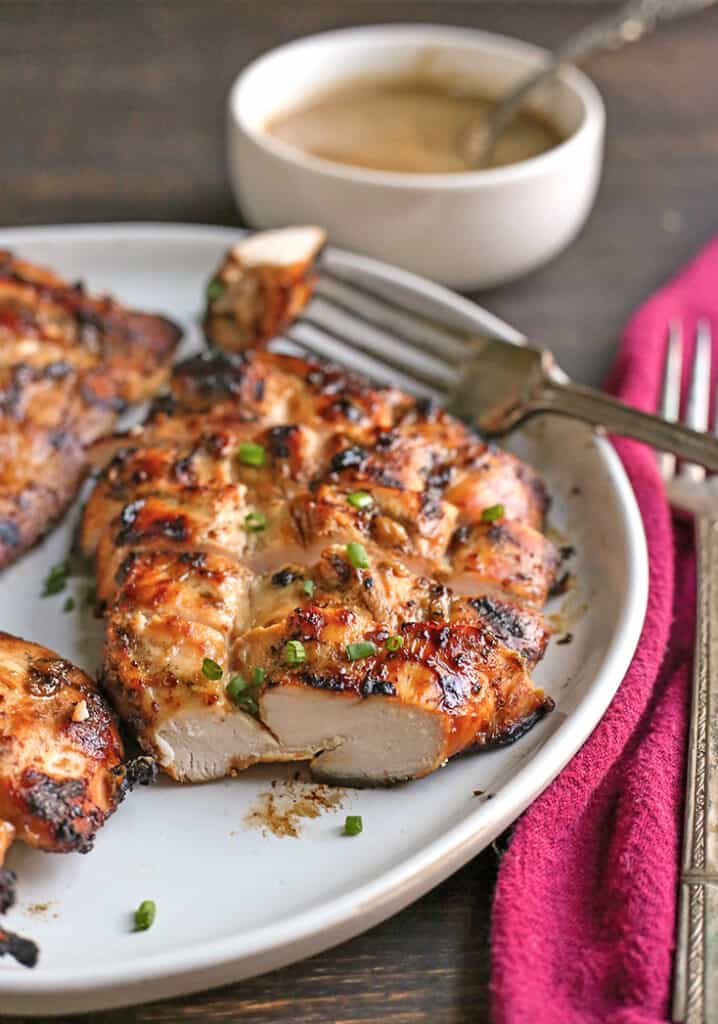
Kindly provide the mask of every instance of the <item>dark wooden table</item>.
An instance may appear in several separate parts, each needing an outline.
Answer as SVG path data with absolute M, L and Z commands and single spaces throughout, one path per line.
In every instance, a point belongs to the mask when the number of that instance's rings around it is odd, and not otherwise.
M 239 223 L 223 171 L 223 99 L 234 75 L 250 59 L 272 45 L 321 29 L 381 21 L 438 21 L 497 30 L 549 45 L 608 6 L 597 2 L 482 2 L 346 0 L 83 0 L 0 0 L 0 122 L 6 126 L 0 157 L 0 225 L 132 220 Z M 523 281 L 479 296 L 492 311 L 550 343 L 566 369 L 580 380 L 598 384 L 611 360 L 622 324 L 632 308 L 718 228 L 718 9 L 675 24 L 630 51 L 595 58 L 589 66 L 609 108 L 606 170 L 597 205 L 587 228 L 566 254 Z M 439 888 L 391 920 L 343 946 L 273 974 L 210 993 L 84 1018 L 94 1024 L 219 1021 L 270 1024 L 479 1024 L 488 1020 L 489 934 L 492 889 L 499 855 L 490 848 Z

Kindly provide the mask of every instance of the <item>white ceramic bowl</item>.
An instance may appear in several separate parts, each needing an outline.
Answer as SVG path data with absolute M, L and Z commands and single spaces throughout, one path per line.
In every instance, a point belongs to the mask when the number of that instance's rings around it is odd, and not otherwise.
M 309 155 L 269 135 L 263 128 L 272 116 L 296 106 L 334 84 L 359 76 L 422 73 L 474 82 L 480 94 L 500 94 L 516 78 L 545 61 L 545 50 L 507 37 L 473 30 L 430 25 L 389 25 L 336 31 L 308 37 L 275 49 L 250 64 L 237 78 L 228 97 L 228 152 L 230 180 L 247 222 L 258 229 L 306 222 L 324 225 L 332 243 L 369 254 L 462 290 L 490 286 L 520 276 L 546 262 L 564 248 L 581 228 L 593 203 L 601 172 L 605 115 L 599 92 L 587 77 L 571 66 L 536 101 L 536 106 L 549 114 L 567 138 L 560 145 L 534 158 L 496 169 L 448 174 L 410 174 L 351 167 Z

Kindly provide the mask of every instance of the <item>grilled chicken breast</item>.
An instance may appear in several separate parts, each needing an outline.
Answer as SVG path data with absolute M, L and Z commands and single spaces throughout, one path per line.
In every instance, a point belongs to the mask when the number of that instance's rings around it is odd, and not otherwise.
M 319 227 L 291 227 L 248 235 L 232 248 L 208 284 L 207 293 L 207 307 L 204 322 L 205 333 L 210 341 L 229 351 L 238 351 L 261 345 L 281 332 L 303 308 L 311 296 L 314 285 L 313 267 L 317 255 L 326 242 L 326 233 Z
M 86 506 L 81 540 L 86 554 L 95 556 L 99 591 L 108 608 L 104 682 L 118 708 L 168 773 L 183 782 L 211 779 L 261 760 L 310 759 L 313 772 L 322 779 L 363 784 L 389 783 L 427 774 L 459 752 L 513 740 L 553 704 L 531 681 L 530 668 L 542 657 L 548 634 L 540 609 L 555 581 L 560 557 L 541 529 L 548 499 L 539 477 L 511 454 L 489 445 L 443 411 L 392 389 L 378 389 L 332 368 L 266 352 L 237 355 L 216 353 L 194 358 L 175 369 L 170 397 L 157 401 L 146 424 L 115 441 L 115 450 Z
M 152 781 L 153 766 L 145 757 L 123 765 L 123 747 L 114 714 L 87 675 L 49 649 L 0 632 L 0 913 L 9 908 L 14 900 L 14 875 L 1 867 L 5 852 L 15 838 L 46 851 L 87 853 L 92 847 L 95 835 L 132 785 Z M 38 954 L 32 943 L 0 930 L 0 956 L 5 951 L 31 967 Z
M 149 397 L 166 381 L 172 356 L 180 337 L 179 329 L 164 318 L 128 310 L 109 297 L 90 297 L 80 284 L 69 284 L 53 273 L 13 257 L 11 253 L 0 250 L 0 567 L 16 558 L 45 532 L 49 525 L 62 514 L 76 492 L 87 468 L 86 447 L 113 428 L 118 412 L 128 404 Z

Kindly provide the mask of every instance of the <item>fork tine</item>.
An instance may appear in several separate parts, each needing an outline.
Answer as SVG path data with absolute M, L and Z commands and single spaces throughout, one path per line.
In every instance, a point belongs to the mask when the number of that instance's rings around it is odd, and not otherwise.
M 446 394 L 438 389 L 423 384 L 405 372 L 393 369 L 384 361 L 354 347 L 353 343 L 325 330 L 320 330 L 314 325 L 308 322 L 296 321 L 285 333 L 284 337 L 294 344 L 320 358 L 328 360 L 352 372 L 359 373 L 380 384 L 391 384 L 415 395 L 441 401 L 446 400 Z
M 316 285 L 316 294 L 375 327 L 389 332 L 415 350 L 420 349 L 451 363 L 461 363 L 466 355 L 466 336 L 452 331 L 448 328 L 365 288 L 322 269 Z
M 298 323 L 303 323 L 332 337 L 340 344 L 361 350 L 378 362 L 387 365 L 402 374 L 408 374 L 434 389 L 451 390 L 458 383 L 458 371 L 436 356 L 414 347 L 412 343 L 395 335 L 322 297 L 316 297 L 298 318 Z
M 680 414 L 680 404 L 682 369 L 682 332 L 680 322 L 675 320 L 670 323 L 668 333 L 668 341 L 665 358 L 660 413 L 666 419 L 676 423 Z M 658 458 L 660 471 L 664 479 L 668 480 L 675 475 L 676 463 L 676 456 L 669 452 L 660 452 Z
M 709 323 L 704 319 L 697 321 L 695 345 L 685 419 L 686 424 L 696 430 L 706 432 L 709 427 L 711 349 L 711 337 Z M 695 482 L 700 482 L 705 479 L 706 472 L 703 467 L 693 463 L 686 463 L 682 466 L 680 475 Z

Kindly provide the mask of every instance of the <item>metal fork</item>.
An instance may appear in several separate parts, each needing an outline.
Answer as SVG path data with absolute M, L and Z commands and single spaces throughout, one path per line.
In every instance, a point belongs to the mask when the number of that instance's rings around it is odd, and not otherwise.
M 694 1024 L 718 1020 L 718 832 L 718 741 L 716 715 L 718 704 L 718 490 L 715 483 L 707 480 L 703 466 L 687 463 L 676 472 L 676 460 L 672 454 L 662 454 L 660 464 L 670 502 L 678 511 L 694 516 L 698 574 L 696 635 L 685 803 L 678 932 L 674 979 L 673 1020 Z M 698 320 L 684 420 L 696 430 L 709 431 L 711 385 L 711 331 L 707 320 Z M 677 420 L 680 413 L 683 348 L 681 324 L 670 325 L 663 381 L 662 415 Z
M 636 410 L 595 390 L 572 383 L 554 361 L 550 351 L 521 343 L 521 336 L 516 332 L 517 345 L 495 337 L 481 337 L 434 322 L 420 307 L 420 288 L 378 286 L 375 280 L 371 289 L 357 285 L 351 265 L 344 266 L 339 252 L 333 251 L 320 262 L 315 297 L 285 335 L 292 344 L 382 382 L 390 381 L 410 391 L 436 398 L 462 419 L 473 420 L 485 436 L 503 435 L 532 415 L 548 412 L 570 416 L 615 434 L 632 437 L 718 472 L 718 439 L 684 425 Z

